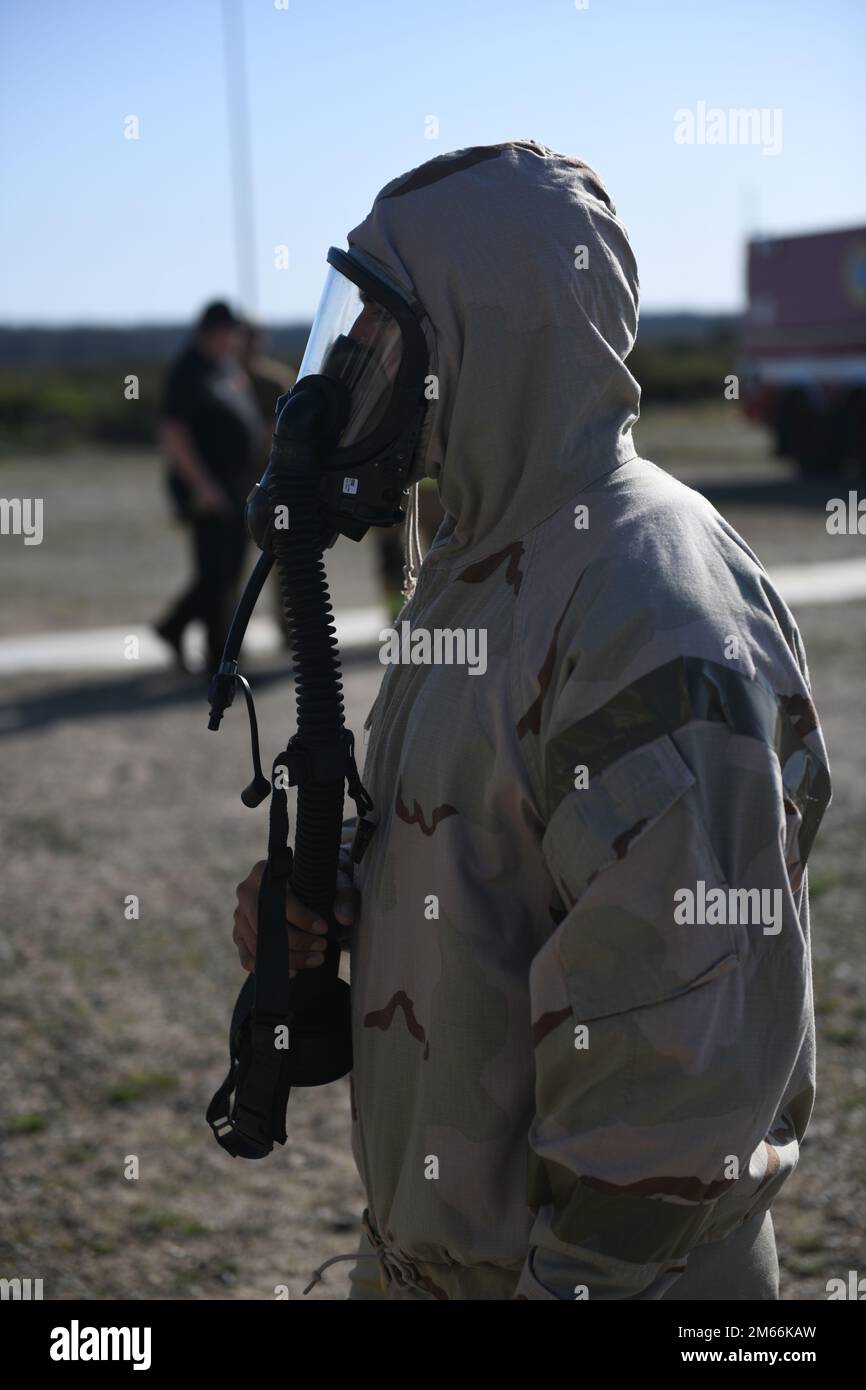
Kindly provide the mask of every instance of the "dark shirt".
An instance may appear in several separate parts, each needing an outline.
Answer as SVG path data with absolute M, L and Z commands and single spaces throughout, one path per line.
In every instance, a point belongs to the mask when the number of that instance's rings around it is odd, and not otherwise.
M 247 377 L 238 364 L 209 358 L 194 345 L 189 345 L 170 367 L 166 381 L 162 407 L 162 417 L 180 422 L 188 429 L 198 453 L 209 472 L 236 501 L 241 501 L 248 490 L 250 472 L 261 446 L 262 423 L 257 402 Z
M 247 373 L 251 382 L 266 429 L 272 431 L 275 418 L 275 410 L 278 399 L 292 388 L 296 380 L 296 372 L 289 367 L 273 359 L 262 356 L 255 356 L 246 365 Z
M 257 356 L 246 363 L 246 371 L 259 408 L 261 421 L 260 452 L 254 464 L 250 485 L 259 480 L 268 462 L 278 400 L 293 387 L 297 374 L 289 367 L 266 357 Z

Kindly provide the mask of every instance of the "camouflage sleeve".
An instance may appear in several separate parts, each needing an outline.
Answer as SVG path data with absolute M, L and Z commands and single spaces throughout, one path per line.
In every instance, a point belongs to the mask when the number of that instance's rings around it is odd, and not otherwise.
M 542 850 L 555 890 L 557 927 L 533 961 L 530 984 L 536 1065 L 535 1115 L 530 1133 L 530 1203 L 535 1216 L 528 1255 L 514 1296 L 526 1299 L 655 1299 L 667 1292 L 684 1270 L 691 1249 L 721 1230 L 720 1203 L 734 1213 L 733 1226 L 768 1203 L 794 1164 L 812 1103 L 813 1051 L 808 935 L 802 867 L 828 794 L 825 764 L 802 737 L 806 725 L 792 726 L 771 690 L 706 662 L 679 663 L 679 691 L 641 692 L 630 686 L 605 709 L 582 717 L 559 706 L 540 749 L 547 814 Z
M 353 816 L 344 820 L 342 824 L 341 843 L 339 859 L 338 882 L 344 879 L 353 880 L 354 876 L 354 863 L 352 857 L 352 849 L 357 826 L 357 816 Z
M 341 888 L 350 885 L 354 882 L 354 862 L 352 856 L 352 851 L 357 825 L 357 815 L 343 820 L 341 835 L 341 843 L 338 864 L 337 887 Z M 352 934 L 352 927 L 339 928 L 337 938 L 341 948 L 345 948 L 349 946 Z

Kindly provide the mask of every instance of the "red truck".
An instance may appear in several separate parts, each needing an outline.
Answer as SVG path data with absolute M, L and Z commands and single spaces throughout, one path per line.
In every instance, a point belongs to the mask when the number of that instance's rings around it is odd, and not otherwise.
M 866 473 L 866 226 L 847 230 L 777 238 L 757 238 L 749 241 L 747 267 L 748 306 L 743 324 L 738 369 L 741 401 L 749 417 L 768 426 L 774 433 L 777 455 L 794 460 L 803 473 L 836 472 L 847 468 Z

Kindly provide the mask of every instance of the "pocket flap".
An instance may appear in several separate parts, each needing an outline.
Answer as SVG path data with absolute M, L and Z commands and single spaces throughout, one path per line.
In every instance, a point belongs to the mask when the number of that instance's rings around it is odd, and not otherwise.
M 669 736 L 665 735 L 617 760 L 591 781 L 589 788 L 571 791 L 558 806 L 549 823 L 541 847 L 560 892 L 564 884 L 573 902 L 577 900 L 597 873 L 610 864 L 624 858 L 631 844 L 670 808 L 696 781 Z

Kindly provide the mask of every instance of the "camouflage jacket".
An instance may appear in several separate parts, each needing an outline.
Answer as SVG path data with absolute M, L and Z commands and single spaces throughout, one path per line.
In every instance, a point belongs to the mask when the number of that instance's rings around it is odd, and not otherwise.
M 591 170 L 529 143 L 519 142 L 421 178 L 412 174 L 405 197 L 385 191 L 349 242 L 416 292 L 430 314 L 444 401 L 425 458 L 448 515 L 397 625 L 403 637 L 431 633 L 429 645 L 401 645 L 368 719 L 364 780 L 376 804 L 374 833 L 354 870 L 362 904 L 351 947 L 354 1049 L 353 1142 L 374 1237 L 428 1297 L 659 1298 L 675 1284 L 695 1246 L 722 1239 L 769 1204 L 794 1167 L 814 1099 L 814 1034 L 805 861 L 829 795 L 829 777 L 800 638 L 790 614 L 753 554 L 706 500 L 638 456 L 631 436 L 639 392 L 624 363 L 636 327 L 636 276 L 623 229 Z M 511 244 L 486 243 L 483 278 L 475 222 L 496 222 L 510 204 L 543 202 L 545 222 L 513 216 Z M 443 281 L 434 264 L 450 206 L 463 251 Z M 572 245 L 589 244 L 593 278 L 570 286 Z M 525 221 L 525 277 L 512 275 Z

